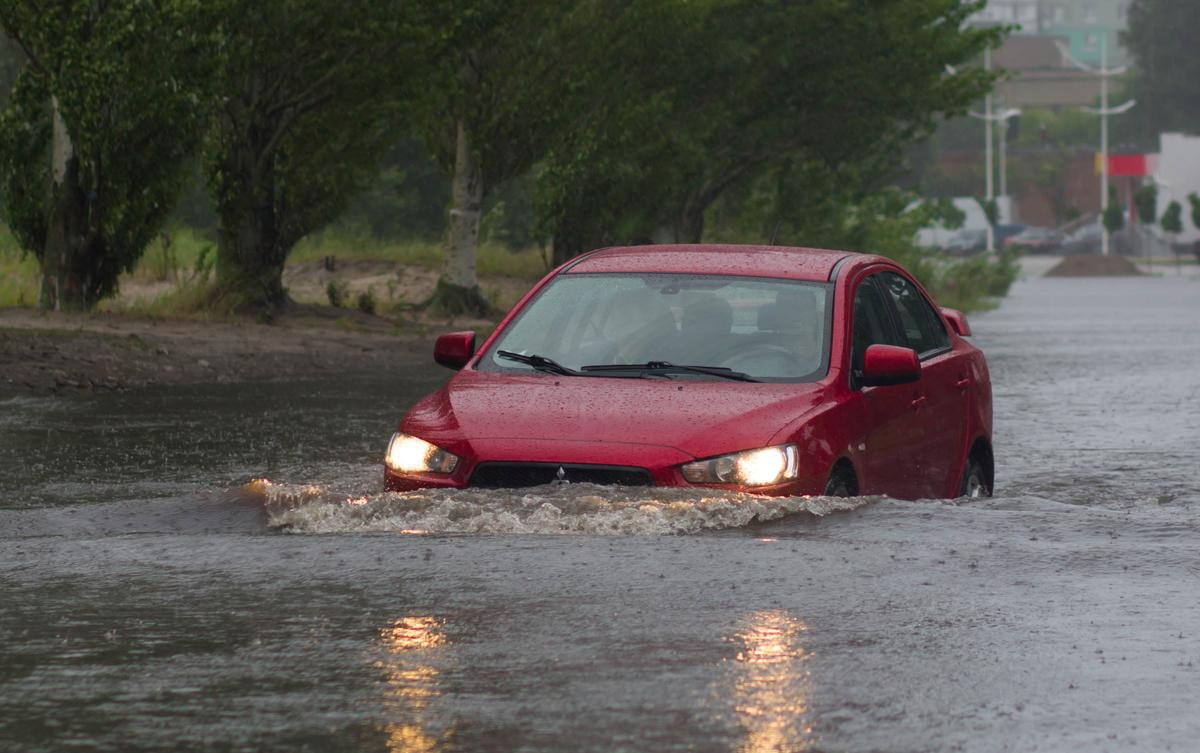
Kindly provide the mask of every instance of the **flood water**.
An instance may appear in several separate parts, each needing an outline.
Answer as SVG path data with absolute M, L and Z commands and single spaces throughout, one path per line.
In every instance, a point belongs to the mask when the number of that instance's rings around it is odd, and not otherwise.
M 990 356 L 996 399 L 997 497 L 972 503 L 713 497 L 666 490 L 613 491 L 579 486 L 521 492 L 381 495 L 379 458 L 398 415 L 447 374 L 423 363 L 406 374 L 351 374 L 330 382 L 153 390 L 75 399 L 21 398 L 0 403 L 0 750 L 533 751 L 942 751 L 1195 750 L 1200 736 L 1200 331 L 1200 281 L 1174 278 L 1099 280 L 1036 279 L 1020 282 L 999 310 L 973 317 L 975 340 Z

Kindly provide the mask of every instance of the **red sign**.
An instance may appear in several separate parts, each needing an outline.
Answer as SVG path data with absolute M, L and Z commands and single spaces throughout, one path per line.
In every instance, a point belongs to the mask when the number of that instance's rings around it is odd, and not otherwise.
M 1109 175 L 1115 177 L 1143 177 L 1153 174 L 1155 167 L 1153 158 L 1157 155 L 1145 154 L 1109 154 Z M 1097 152 L 1096 157 L 1096 174 L 1101 172 L 1102 163 L 1101 156 Z

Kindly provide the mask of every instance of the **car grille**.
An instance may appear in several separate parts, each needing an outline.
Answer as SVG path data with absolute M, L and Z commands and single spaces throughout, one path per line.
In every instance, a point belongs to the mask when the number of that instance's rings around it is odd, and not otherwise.
M 474 487 L 501 488 L 527 487 L 561 481 L 610 485 L 646 486 L 654 485 L 652 477 L 647 469 L 638 467 L 524 462 L 485 462 L 478 465 L 470 478 L 469 485 Z M 558 469 L 563 471 L 561 478 Z

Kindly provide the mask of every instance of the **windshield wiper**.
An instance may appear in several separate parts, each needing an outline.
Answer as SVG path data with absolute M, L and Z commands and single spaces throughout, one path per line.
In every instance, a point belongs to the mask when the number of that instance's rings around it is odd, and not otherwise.
M 503 358 L 525 364 L 541 371 L 563 375 L 580 376 L 579 372 L 562 365 L 550 358 L 536 354 L 526 355 L 504 350 L 497 350 L 496 355 Z
M 581 372 L 647 371 L 661 373 L 686 373 L 701 374 L 739 381 L 750 382 L 756 382 L 761 381 L 745 373 L 732 370 L 726 367 L 710 366 L 678 365 L 663 361 L 650 361 L 642 364 L 609 364 L 589 365 L 581 367 Z

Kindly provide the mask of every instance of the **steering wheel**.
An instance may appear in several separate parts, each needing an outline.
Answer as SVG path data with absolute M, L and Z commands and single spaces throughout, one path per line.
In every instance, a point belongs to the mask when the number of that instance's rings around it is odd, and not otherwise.
M 718 355 L 714 360 L 714 365 L 740 370 L 739 363 L 749 360 L 764 359 L 783 365 L 782 369 L 767 369 L 767 371 L 777 371 L 783 373 L 793 372 L 798 365 L 798 360 L 795 354 L 783 346 L 775 344 L 762 342 L 741 344 L 726 350 Z

